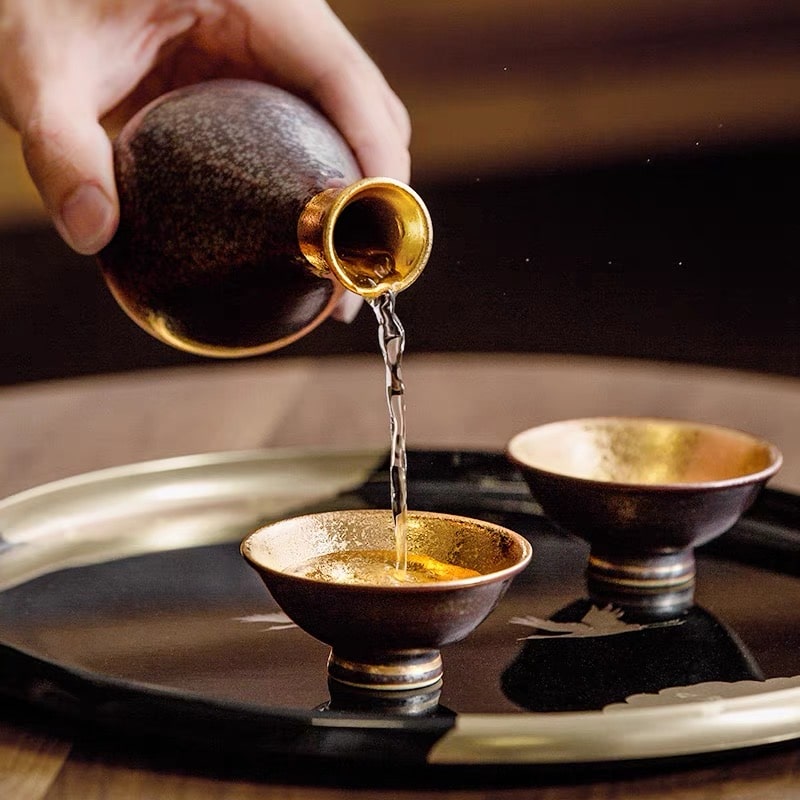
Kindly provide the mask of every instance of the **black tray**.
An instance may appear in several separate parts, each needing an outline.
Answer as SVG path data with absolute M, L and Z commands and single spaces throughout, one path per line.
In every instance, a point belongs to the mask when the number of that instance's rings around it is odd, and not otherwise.
M 388 506 L 389 494 L 384 452 L 262 451 L 208 454 L 129 465 L 56 482 L 15 495 L 0 503 L 0 691 L 57 718 L 244 758 L 276 756 L 318 762 L 344 759 L 365 764 L 389 759 L 396 765 L 563 765 L 623 763 L 732 751 L 800 738 L 800 499 L 770 487 L 734 528 L 698 552 L 697 605 L 677 621 L 639 626 L 586 600 L 584 572 L 588 552 L 585 543 L 558 531 L 545 520 L 518 473 L 500 453 L 417 451 L 409 452 L 409 504 L 413 508 L 463 514 L 497 522 L 529 537 L 535 556 L 493 613 L 466 641 L 443 648 L 444 682 L 440 695 L 405 698 L 402 703 L 330 693 L 325 666 L 328 648 L 287 622 L 237 548 L 243 536 L 269 520 L 321 509 Z M 757 586 L 758 607 L 730 587 Z

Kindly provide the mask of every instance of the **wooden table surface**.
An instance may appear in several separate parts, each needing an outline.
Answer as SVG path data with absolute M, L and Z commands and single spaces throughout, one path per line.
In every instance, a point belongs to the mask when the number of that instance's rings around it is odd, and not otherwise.
M 189 453 L 276 447 L 387 447 L 388 427 L 382 368 L 378 355 L 346 358 L 278 358 L 167 369 L 14 386 L 0 391 L 0 495 L 5 496 L 47 481 L 108 466 Z M 153 753 L 88 732 L 57 728 L 52 720 L 12 702 L 0 705 L 0 798 L 23 800 L 30 798 L 168 798 L 345 797 L 396 798 L 405 797 L 591 799 L 628 797 L 679 800 L 781 800 L 800 796 L 800 746 L 765 749 L 726 759 L 703 759 L 662 769 L 528 776 L 497 771 L 496 785 L 420 785 L 399 788 L 387 781 L 370 786 L 362 775 L 327 776 L 283 769 L 239 770 L 235 764 L 222 770 L 189 763 L 175 754 Z M 635 414 L 680 417 L 738 427 L 770 439 L 784 452 L 784 465 L 770 486 L 800 492 L 800 379 L 648 362 L 525 355 L 408 355 L 403 369 L 407 392 L 409 446 L 501 450 L 515 431 L 553 419 L 604 414 Z

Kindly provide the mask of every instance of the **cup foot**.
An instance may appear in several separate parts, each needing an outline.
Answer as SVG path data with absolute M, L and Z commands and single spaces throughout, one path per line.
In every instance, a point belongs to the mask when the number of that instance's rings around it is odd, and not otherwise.
M 598 604 L 611 605 L 625 610 L 629 615 L 660 619 L 678 616 L 692 606 L 694 597 L 695 577 L 695 557 L 692 549 L 672 553 L 633 557 L 594 552 L 590 554 L 587 570 L 587 586 L 590 597 Z
M 442 679 L 443 669 L 441 655 L 438 649 L 414 649 L 353 656 L 337 653 L 332 650 L 329 656 L 327 666 L 330 680 L 353 688 L 377 691 L 410 691 L 432 686 Z

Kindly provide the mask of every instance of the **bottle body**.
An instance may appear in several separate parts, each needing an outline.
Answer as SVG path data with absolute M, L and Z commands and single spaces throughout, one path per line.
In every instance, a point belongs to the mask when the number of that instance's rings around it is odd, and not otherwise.
M 346 288 L 331 270 L 323 250 L 334 241 L 327 214 L 343 190 L 351 193 L 368 214 L 345 212 L 357 222 L 347 224 L 344 248 L 354 248 L 360 268 L 370 270 L 361 234 L 381 237 L 390 233 L 382 200 L 360 201 L 362 178 L 354 157 L 343 138 L 319 112 L 283 90 L 251 81 L 218 80 L 177 90 L 152 102 L 127 124 L 115 141 L 115 171 L 120 197 L 120 226 L 113 240 L 98 256 L 101 272 L 114 296 L 129 316 L 151 334 L 174 347 L 209 356 L 234 357 L 273 351 L 306 334 L 328 316 Z M 374 198 L 376 189 L 369 185 L 367 195 Z

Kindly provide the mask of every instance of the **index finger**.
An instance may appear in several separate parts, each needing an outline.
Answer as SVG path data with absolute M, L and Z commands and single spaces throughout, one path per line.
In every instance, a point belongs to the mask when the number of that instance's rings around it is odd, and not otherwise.
M 259 2 L 245 0 L 242 5 L 249 17 L 249 41 L 251 55 L 265 72 L 284 87 L 313 100 L 338 128 L 352 148 L 365 175 L 391 177 L 408 182 L 410 173 L 409 143 L 410 123 L 406 110 L 376 65 L 326 3 L 321 0 L 271 0 Z

